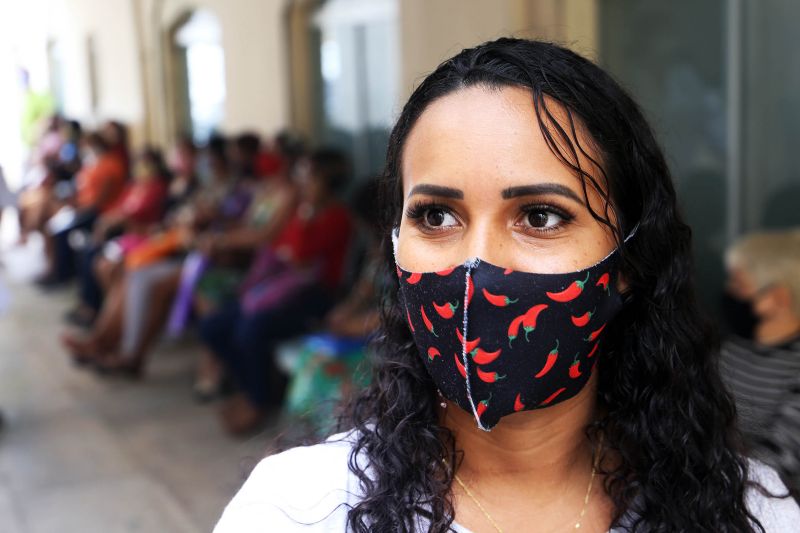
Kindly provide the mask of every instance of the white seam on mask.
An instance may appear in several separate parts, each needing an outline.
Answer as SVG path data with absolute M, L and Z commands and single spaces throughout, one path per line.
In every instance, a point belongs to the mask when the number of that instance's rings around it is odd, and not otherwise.
M 394 227 L 391 231 L 391 237 L 393 250 L 393 254 L 394 260 L 396 265 L 399 266 L 397 259 L 398 239 L 399 227 Z
M 477 267 L 478 263 L 480 263 L 481 259 L 477 257 L 473 257 L 475 258 L 467 259 L 463 264 L 464 266 L 469 268 L 473 268 Z
M 464 311 L 462 329 L 462 334 L 464 341 L 462 344 L 462 363 L 464 366 L 466 376 L 465 381 L 467 397 L 479 429 L 487 432 L 491 431 L 482 425 L 471 391 L 469 364 L 466 347 L 468 340 L 468 304 L 471 270 L 476 267 L 480 261 L 478 257 L 465 262 L 466 269 L 465 280 L 465 287 L 463 307 Z

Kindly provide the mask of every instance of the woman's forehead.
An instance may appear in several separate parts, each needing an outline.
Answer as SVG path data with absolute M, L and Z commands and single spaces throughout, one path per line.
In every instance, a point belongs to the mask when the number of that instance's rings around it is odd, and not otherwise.
M 531 92 L 526 89 L 514 87 L 495 88 L 473 86 L 449 94 L 432 102 L 421 115 L 413 127 L 406 141 L 401 162 L 404 196 L 408 195 L 411 188 L 422 183 L 445 184 L 481 195 L 513 186 L 540 182 L 559 183 L 572 188 L 580 187 L 580 183 L 573 171 L 557 158 L 549 146 L 539 126 Z M 551 114 L 565 130 L 570 131 L 566 111 L 556 102 L 548 100 L 547 104 Z M 576 124 L 577 138 L 583 148 L 591 155 L 591 143 Z M 592 175 L 595 171 L 588 158 L 581 156 L 581 167 Z M 570 152 L 564 143 L 555 139 L 555 128 L 551 126 L 554 138 L 566 155 Z

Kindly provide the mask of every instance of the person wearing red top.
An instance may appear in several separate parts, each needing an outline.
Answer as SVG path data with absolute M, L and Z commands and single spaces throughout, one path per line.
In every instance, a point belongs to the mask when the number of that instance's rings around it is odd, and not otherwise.
M 134 180 L 113 203 L 99 217 L 94 225 L 92 243 L 80 254 L 78 263 L 79 285 L 79 305 L 67 314 L 68 320 L 78 325 L 90 325 L 103 302 L 103 295 L 121 273 L 121 256 L 132 250 L 146 239 L 152 226 L 163 218 L 167 197 L 167 170 L 160 151 L 146 147 L 138 158 L 135 165 Z M 108 237 L 121 232 L 121 236 L 109 241 Z
M 295 175 L 302 196 L 298 208 L 281 232 L 261 249 L 240 289 L 239 297 L 203 319 L 200 324 L 201 338 L 226 368 L 240 392 L 224 405 L 221 414 L 226 429 L 234 434 L 249 431 L 260 423 L 269 407 L 281 402 L 286 378 L 280 374 L 274 363 L 271 351 L 276 342 L 298 335 L 308 330 L 312 321 L 323 316 L 333 305 L 335 292 L 342 279 L 344 258 L 350 243 L 352 224 L 349 212 L 332 195 L 342 184 L 349 170 L 349 163 L 344 155 L 334 150 L 316 150 Z

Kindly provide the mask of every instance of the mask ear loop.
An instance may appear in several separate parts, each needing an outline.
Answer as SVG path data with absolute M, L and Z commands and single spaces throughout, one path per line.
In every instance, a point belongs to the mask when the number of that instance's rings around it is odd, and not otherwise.
M 462 329 L 462 338 L 464 339 L 461 356 L 466 375 L 465 382 L 467 398 L 470 404 L 471 409 L 479 429 L 488 432 L 492 430 L 483 426 L 472 395 L 470 378 L 469 361 L 466 347 L 468 338 L 468 314 L 469 310 L 468 305 L 470 284 L 472 283 L 471 276 L 471 271 L 480 264 L 480 259 L 476 258 L 463 263 L 466 268 L 464 297 L 463 306 L 464 311 Z

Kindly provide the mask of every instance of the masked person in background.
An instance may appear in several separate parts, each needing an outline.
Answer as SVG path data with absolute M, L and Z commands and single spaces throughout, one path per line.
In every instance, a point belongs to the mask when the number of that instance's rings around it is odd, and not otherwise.
M 722 346 L 721 369 L 725 380 L 735 398 L 740 425 L 751 453 L 777 470 L 796 497 L 800 494 L 800 230 L 750 234 L 731 246 L 726 255 L 728 274 L 728 293 L 748 306 L 754 323 L 752 340 L 733 334 Z
M 690 231 L 677 214 L 675 192 L 662 153 L 636 104 L 603 70 L 580 56 L 553 44 L 517 39 L 501 39 L 463 51 L 440 65 L 410 96 L 389 138 L 382 204 L 385 267 L 396 274 L 397 283 L 386 293 L 370 386 L 354 402 L 343 432 L 315 446 L 297 448 L 264 459 L 224 513 L 215 532 L 297 531 L 566 532 L 789 531 L 800 521 L 800 511 L 773 470 L 740 454 L 733 407 L 716 370 L 716 351 L 695 301 L 691 284 Z

